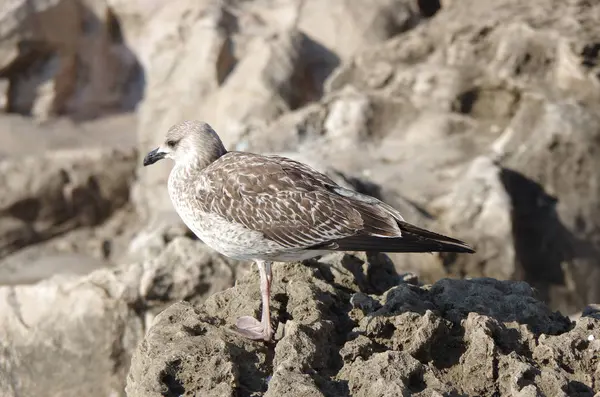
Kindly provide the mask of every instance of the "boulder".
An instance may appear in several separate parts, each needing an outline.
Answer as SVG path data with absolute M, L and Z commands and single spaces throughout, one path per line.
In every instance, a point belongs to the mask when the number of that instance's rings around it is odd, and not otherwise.
M 200 242 L 181 237 L 173 240 L 159 256 L 152 259 L 109 269 L 100 269 L 86 276 L 57 276 L 33 285 L 0 286 L 0 391 L 6 396 L 41 395 L 50 397 L 122 395 L 132 353 L 142 338 L 152 317 L 167 305 L 180 300 L 199 303 L 207 297 L 232 285 L 236 274 L 236 267 L 225 259 L 215 254 Z
M 600 349 L 600 320 L 585 315 L 574 323 L 536 299 L 534 291 L 525 282 L 501 281 L 484 278 L 468 280 L 443 279 L 431 286 L 419 286 L 404 281 L 393 271 L 394 267 L 384 255 L 333 254 L 316 261 L 275 265 L 272 295 L 273 322 L 277 329 L 275 343 L 265 343 L 246 340 L 235 333 L 234 324 L 238 315 L 259 314 L 259 276 L 254 272 L 241 279 L 234 287 L 214 295 L 199 306 L 181 302 L 168 307 L 155 318 L 142 342 L 134 353 L 126 388 L 128 396 L 200 395 L 331 396 L 466 395 L 593 395 L 600 382 L 597 359 Z
M 0 162 L 0 183 L 3 187 L 3 193 L 0 199 L 0 256 L 4 256 L 30 244 L 44 241 L 56 236 L 83 226 L 96 226 L 129 202 L 129 188 L 134 177 L 136 153 L 132 150 L 75 149 L 52 152 L 43 155 L 9 158 Z
M 512 218 L 515 241 L 516 258 L 525 273 L 523 279 L 528 281 L 542 292 L 545 300 L 564 312 L 583 308 L 587 303 L 600 301 L 600 176 L 597 171 L 600 167 L 600 112 L 597 106 L 576 102 L 572 99 L 558 100 L 548 102 L 532 99 L 515 118 L 509 128 L 528 132 L 528 134 L 513 135 L 506 143 L 508 149 L 504 163 L 506 168 L 502 178 L 513 204 Z M 516 147 L 527 147 L 525 153 Z
M 117 111 L 132 110 L 141 98 L 143 91 L 143 75 L 136 58 L 125 43 L 120 31 L 119 23 L 114 14 L 104 1 L 86 0 L 33 0 L 3 0 L 0 5 L 0 78 L 8 79 L 9 85 L 5 93 L 6 111 L 35 116 L 39 121 L 64 113 L 80 118 L 90 118 Z

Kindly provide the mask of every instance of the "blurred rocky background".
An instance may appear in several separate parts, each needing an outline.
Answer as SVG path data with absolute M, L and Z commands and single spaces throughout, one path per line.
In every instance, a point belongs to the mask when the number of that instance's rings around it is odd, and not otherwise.
M 123 396 L 156 396 L 345 396 L 594 396 L 600 389 L 600 276 L 600 3 L 587 0 L 326 0 L 0 0 L 0 396 Z M 184 119 L 204 119 L 216 129 L 229 149 L 281 154 L 304 161 L 343 184 L 378 197 L 401 210 L 409 222 L 466 240 L 478 251 L 473 255 L 396 255 L 371 257 L 339 254 L 303 265 L 276 266 L 274 300 L 279 342 L 271 346 L 240 340 L 225 331 L 238 315 L 259 310 L 257 277 L 247 264 L 227 260 L 193 238 L 174 213 L 164 185 L 171 165 L 166 162 L 145 170 L 139 159 L 160 142 L 168 127 Z

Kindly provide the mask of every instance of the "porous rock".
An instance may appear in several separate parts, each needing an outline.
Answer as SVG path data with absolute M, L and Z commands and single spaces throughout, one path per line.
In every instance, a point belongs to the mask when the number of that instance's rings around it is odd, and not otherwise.
M 259 313 L 259 280 L 255 271 L 244 277 L 234 287 L 214 295 L 201 305 L 177 303 L 158 315 L 134 355 L 126 391 L 132 396 L 189 395 L 230 395 L 347 396 L 394 396 L 401 395 L 434 396 L 459 394 L 491 396 L 507 393 L 517 395 L 592 395 L 598 384 L 598 337 L 600 322 L 592 317 L 583 317 L 574 324 L 536 299 L 533 291 L 526 283 L 486 279 L 456 280 L 445 279 L 431 286 L 419 286 L 402 282 L 399 276 L 389 290 L 375 292 L 366 284 L 357 283 L 372 268 L 389 266 L 382 257 L 359 254 L 335 254 L 318 261 L 275 265 L 272 295 L 272 319 L 277 330 L 275 343 L 251 342 L 235 333 L 234 324 L 238 316 Z M 363 262 L 362 275 L 353 267 L 355 262 Z

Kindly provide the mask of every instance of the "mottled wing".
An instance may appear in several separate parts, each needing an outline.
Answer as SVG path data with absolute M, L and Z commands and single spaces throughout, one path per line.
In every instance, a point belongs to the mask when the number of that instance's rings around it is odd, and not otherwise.
M 260 156 L 244 153 L 230 152 L 205 169 L 202 179 L 198 184 L 197 202 L 204 210 L 216 213 L 231 222 L 237 222 L 252 230 L 259 231 L 285 248 L 293 249 L 306 248 L 351 236 L 362 234 L 376 235 L 382 237 L 401 236 L 400 231 L 393 217 L 383 209 L 378 206 L 338 194 L 335 190 L 340 188 L 326 176 L 301 163 L 275 156 Z

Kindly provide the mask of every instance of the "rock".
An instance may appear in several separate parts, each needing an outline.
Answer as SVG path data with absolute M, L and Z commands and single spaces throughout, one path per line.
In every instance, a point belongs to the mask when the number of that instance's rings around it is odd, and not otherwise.
M 588 316 L 596 318 L 600 317 L 600 304 L 591 304 L 586 306 L 583 310 L 581 314 L 583 316 Z
M 512 211 L 512 201 L 502 182 L 502 168 L 491 158 L 487 156 L 482 156 L 477 158 L 471 163 L 463 176 L 457 181 L 450 194 L 440 199 L 436 204 L 442 214 L 439 220 L 468 241 L 472 241 L 477 254 L 472 256 L 460 256 L 449 265 L 451 273 L 465 272 L 474 277 L 490 277 L 502 279 L 522 279 L 522 270 L 515 258 L 515 242 L 513 234 Z M 482 264 L 482 258 L 488 258 Z
M 236 269 L 229 262 L 210 251 L 204 244 L 183 237 L 173 240 L 159 256 L 151 260 L 125 265 L 111 269 L 100 269 L 84 277 L 57 276 L 34 285 L 0 286 L 0 385 L 3 395 L 86 396 L 122 395 L 132 352 L 143 336 L 148 322 L 157 311 L 178 300 L 201 302 L 208 296 L 233 284 Z M 89 370 L 90 363 L 94 363 L 94 371 Z
M 5 189 L 0 201 L 0 255 L 4 256 L 30 244 L 44 241 L 56 236 L 83 226 L 94 226 L 104 221 L 117 210 L 125 205 L 129 199 L 129 187 L 134 176 L 135 164 L 135 151 L 101 150 L 86 150 L 60 151 L 38 156 L 9 159 L 0 162 L 0 183 Z
M 259 312 L 258 275 L 254 272 L 241 279 L 234 287 L 214 295 L 198 307 L 182 302 L 171 306 L 156 317 L 145 338 L 134 354 L 126 390 L 132 396 L 245 394 L 249 395 L 380 396 L 412 395 L 433 396 L 460 394 L 489 396 L 496 395 L 592 395 L 600 380 L 596 366 L 600 345 L 596 344 L 600 329 L 600 320 L 586 316 L 573 323 L 534 298 L 532 290 L 526 283 L 485 279 L 461 280 L 443 280 L 431 286 L 415 286 L 396 279 L 396 284 L 386 291 L 366 295 L 354 281 L 367 278 L 367 271 L 385 263 L 384 257 L 369 257 L 360 277 L 344 278 L 356 257 L 336 253 L 337 259 L 281 264 L 275 266 L 272 296 L 273 321 L 277 327 L 277 341 L 271 344 L 253 342 L 238 336 L 233 329 L 236 317 Z
M 7 78 L 10 83 L 8 91 L 6 108 L 10 112 L 32 115 L 41 120 L 60 114 L 66 113 L 81 118 L 93 117 L 116 111 L 131 110 L 140 99 L 143 91 L 142 74 L 135 57 L 123 41 L 117 19 L 104 1 L 72 0 L 32 1 L 3 1 L 0 17 L 0 78 Z
M 133 368 L 130 377 L 141 377 L 144 384 L 138 389 L 126 391 L 128 396 L 158 395 L 181 395 L 188 392 L 210 396 L 235 396 L 236 369 L 232 363 L 234 355 L 230 347 L 214 327 L 206 326 L 210 319 L 197 318 L 200 314 L 188 304 L 178 303 L 161 313 L 153 322 L 160 325 L 160 331 L 145 339 L 140 346 L 140 351 L 144 356 L 144 373 L 136 373 Z M 193 383 L 199 385 L 192 390 L 186 390 L 185 385 Z M 182 379 L 180 373 L 185 373 L 186 378 Z M 210 372 L 204 369 L 211 368 Z
M 135 235 L 128 243 L 127 251 L 124 255 L 124 259 L 129 261 L 146 260 L 159 256 L 169 243 L 176 237 L 187 236 L 191 238 L 196 238 L 191 231 L 180 222 L 175 213 L 167 213 L 163 214 L 166 219 L 162 219 L 155 217 L 154 221 L 137 230 Z
M 305 3 L 301 12 L 299 23 L 300 28 L 312 34 L 318 41 L 323 43 L 344 59 L 350 58 L 359 51 L 380 43 L 417 25 L 426 16 L 423 9 L 426 2 L 409 0 L 393 1 L 384 0 L 374 2 L 368 5 L 354 4 L 349 7 L 342 2 L 335 1 L 325 7 L 323 3 L 316 1 L 310 1 Z M 330 29 L 336 25 L 339 29 Z
M 343 379 L 348 379 L 349 395 L 356 396 L 410 396 L 414 392 L 422 391 L 423 379 L 425 368 L 420 362 L 407 353 L 394 351 L 387 351 L 379 353 L 374 353 L 367 361 L 359 357 L 349 366 L 343 368 L 340 375 Z
M 550 365 L 560 365 L 574 370 L 575 377 L 569 381 L 569 389 L 570 393 L 578 392 L 583 393 L 593 391 L 588 388 L 589 385 L 594 390 L 598 390 L 598 381 L 600 374 L 600 370 L 596 363 L 596 367 L 593 366 L 594 360 L 596 360 L 600 351 L 600 342 L 597 334 L 598 320 L 591 317 L 582 317 L 570 331 L 552 338 L 542 336 L 533 351 L 533 356 L 537 361 L 546 362 Z M 547 391 L 546 394 L 552 394 Z
M 132 114 L 121 114 L 104 117 L 100 119 L 75 122 L 65 117 L 50 120 L 40 123 L 27 116 L 15 114 L 1 114 L 0 119 L 0 141 L 3 145 L 0 149 L 0 159 L 27 156 L 38 155 L 57 150 L 91 148 L 95 150 L 99 147 L 106 149 L 113 148 L 122 151 L 135 148 L 136 144 L 135 135 L 131 132 L 135 131 L 136 123 L 136 117 Z
M 160 255 L 145 262 L 143 275 L 139 281 L 140 293 L 148 303 L 155 300 L 159 302 L 164 301 L 190 300 L 194 301 L 203 300 L 207 297 L 230 286 L 234 283 L 236 275 L 236 266 L 229 260 L 215 253 L 202 243 L 182 237 L 176 237 Z
M 534 290 L 525 282 L 518 282 L 506 283 L 493 279 L 482 278 L 475 284 L 465 280 L 458 280 L 444 279 L 437 282 L 432 286 L 430 292 L 438 307 L 444 311 L 446 318 L 456 322 L 466 317 L 468 313 L 477 312 L 507 323 L 516 321 L 520 324 L 526 325 L 536 334 L 542 333 L 552 335 L 566 330 L 570 323 L 566 318 L 559 313 L 550 311 L 546 305 L 534 298 Z M 452 297 L 448 294 L 458 294 Z
M 90 273 L 95 270 L 108 266 L 107 262 L 79 253 L 58 253 L 52 254 L 46 248 L 41 255 L 39 250 L 30 250 L 24 249 L 4 259 L 0 262 L 0 285 L 14 285 L 33 284 L 57 275 L 84 275 Z
M 5 374 L 9 388 L 3 390 L 16 395 L 41 395 L 52 396 L 71 395 L 108 395 L 121 391 L 129 360 L 129 353 L 143 335 L 142 320 L 126 302 L 118 297 L 108 296 L 105 290 L 73 278 L 65 280 L 52 280 L 33 286 L 0 287 L 1 327 L 0 347 L 1 346 L 0 372 Z M 94 362 L 94 371 L 89 371 L 90 362 Z
M 239 315 L 255 313 L 259 308 L 259 301 L 252 299 L 259 296 L 257 277 L 244 278 L 238 282 L 237 287 L 212 296 L 203 307 L 195 309 L 185 305 L 176 305 L 161 313 L 156 319 L 154 330 L 160 332 L 162 336 L 151 331 L 153 343 L 142 343 L 141 348 L 137 351 L 128 381 L 127 395 L 158 395 L 174 391 L 172 384 L 176 386 L 180 394 L 192 390 L 199 394 L 215 394 L 214 385 L 223 379 L 230 389 L 226 389 L 226 393 L 232 393 L 234 388 L 244 390 L 248 393 L 263 391 L 267 385 L 266 378 L 271 372 L 270 365 L 281 368 L 287 376 L 282 377 L 275 372 L 270 382 L 282 385 L 280 390 L 297 390 L 288 383 L 290 378 L 300 380 L 300 390 L 309 390 L 316 394 L 321 387 L 335 388 L 335 384 L 318 376 L 318 370 L 328 368 L 335 355 L 330 353 L 331 337 L 335 336 L 332 308 L 342 304 L 338 292 L 324 281 L 317 279 L 311 280 L 311 274 L 317 270 L 298 264 L 275 266 L 274 273 L 275 279 L 287 278 L 285 283 L 278 282 L 273 289 L 273 306 L 277 311 L 281 307 L 286 307 L 292 320 L 285 324 L 284 335 L 270 360 L 265 356 L 269 350 L 259 344 L 240 339 L 236 334 L 229 331 Z M 184 337 L 171 344 L 165 342 L 171 337 L 169 332 L 163 334 L 161 330 L 170 318 L 188 319 L 206 330 L 196 337 L 196 344 L 204 350 L 202 339 L 221 345 L 235 357 L 225 365 L 232 366 L 231 372 L 235 376 L 225 378 L 215 377 L 214 365 L 197 366 L 203 359 L 197 355 L 189 359 L 185 366 L 184 373 L 202 372 L 207 378 L 200 382 L 185 383 L 181 373 L 175 369 L 172 373 L 173 382 L 166 385 L 159 375 L 166 370 L 164 359 L 170 357 L 189 356 L 185 344 L 189 343 L 189 339 Z M 180 321 L 173 320 L 173 327 L 181 328 Z M 310 377 L 302 376 L 299 365 L 305 373 L 311 373 Z M 326 385 L 318 385 L 321 379 Z M 156 357 L 155 361 L 148 357 Z
M 514 136 L 508 141 L 505 164 L 507 168 L 502 179 L 513 202 L 513 224 L 514 234 L 517 239 L 516 256 L 524 271 L 524 278 L 540 290 L 544 298 L 557 308 L 564 311 L 572 311 L 573 306 L 581 309 L 586 303 L 600 301 L 600 263 L 596 254 L 600 251 L 600 225 L 595 220 L 600 212 L 600 182 L 597 171 L 600 163 L 595 153 L 600 152 L 600 113 L 597 109 L 565 100 L 542 102 L 532 99 L 510 126 L 516 130 L 528 131 L 527 135 Z M 519 151 L 516 146 L 528 148 L 527 153 Z

